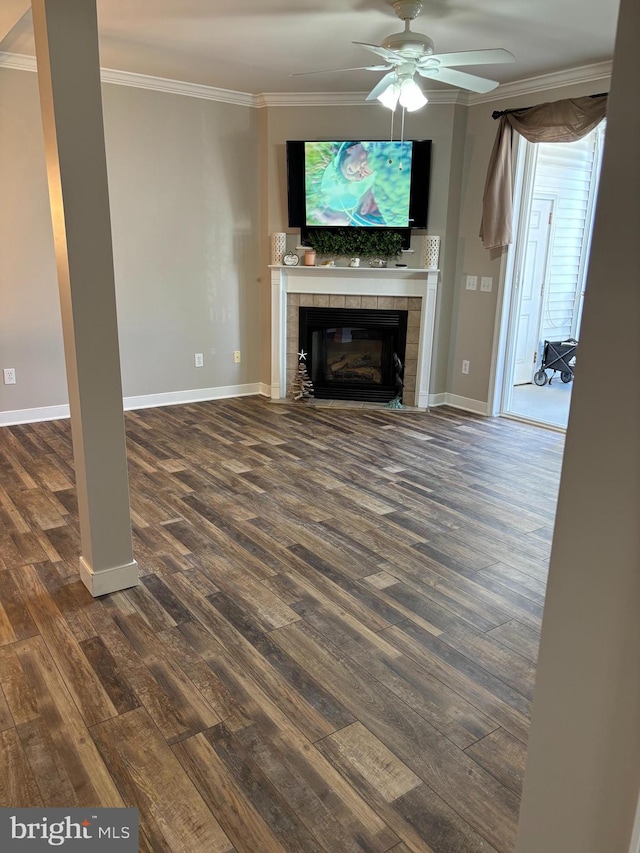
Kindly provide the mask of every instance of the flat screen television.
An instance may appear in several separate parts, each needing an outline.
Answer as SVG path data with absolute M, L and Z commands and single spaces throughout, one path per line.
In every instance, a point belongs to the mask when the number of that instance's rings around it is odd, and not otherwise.
M 411 229 L 425 229 L 427 225 L 431 155 L 431 140 L 392 141 L 384 140 L 305 141 L 287 141 L 288 222 L 290 227 L 300 227 L 302 243 L 306 243 L 309 228 L 339 228 L 350 227 L 399 231 L 403 237 L 403 246 L 408 249 Z

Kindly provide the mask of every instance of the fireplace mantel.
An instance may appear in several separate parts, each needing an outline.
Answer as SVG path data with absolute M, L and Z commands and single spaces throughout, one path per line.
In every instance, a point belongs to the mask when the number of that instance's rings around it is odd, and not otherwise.
M 286 368 L 287 328 L 287 297 L 288 293 L 359 296 L 421 297 L 421 308 L 415 405 L 426 408 L 429 404 L 430 380 L 438 278 L 439 271 L 409 268 L 329 267 L 291 267 L 271 265 L 272 300 L 271 341 L 271 399 L 281 399 L 287 397 Z

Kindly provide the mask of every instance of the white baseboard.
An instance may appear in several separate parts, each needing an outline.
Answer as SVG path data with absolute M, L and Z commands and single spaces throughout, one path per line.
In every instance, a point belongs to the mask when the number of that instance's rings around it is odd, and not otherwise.
M 480 401 L 452 394 L 446 394 L 446 405 L 485 416 L 489 416 L 489 406 L 488 402 Z
M 131 410 L 192 403 L 246 396 L 259 395 L 272 398 L 272 386 L 266 383 L 252 383 L 244 385 L 224 386 L 214 388 L 200 389 L 127 397 L 123 399 L 124 410 Z M 69 405 L 56 406 L 0 412 L 0 427 L 52 420 L 70 418 Z M 434 407 L 447 405 L 485 416 L 489 416 L 489 403 L 446 393 L 429 395 L 429 406 Z
M 70 417 L 69 404 L 55 406 L 0 412 L 0 426 L 7 426 L 69 418 Z
M 125 410 L 130 410 L 209 401 L 236 397 L 256 395 L 261 393 L 261 383 L 252 383 L 244 385 L 224 386 L 214 388 L 196 389 L 184 391 L 169 392 L 131 397 L 125 397 L 123 401 Z
M 262 394 L 270 396 L 268 392 L 269 386 L 259 383 L 253 383 L 244 385 L 224 386 L 215 388 L 197 389 L 138 396 L 124 397 L 123 404 L 125 410 L 130 410 L 207 401 Z M 0 412 L 0 426 L 7 426 L 69 418 L 70 413 L 68 404 L 53 406 Z
M 447 393 L 440 393 L 438 394 L 429 394 L 429 407 L 435 407 L 441 406 L 447 404 Z
M 429 407 L 449 406 L 485 416 L 489 416 L 489 404 L 484 402 L 448 393 L 433 394 L 429 396 Z
M 465 412 L 472 412 L 477 415 L 489 415 L 489 404 L 481 402 L 483 400 L 473 400 L 469 397 L 461 397 L 457 394 L 429 394 L 429 406 L 433 408 L 437 406 L 450 406 L 455 409 L 464 409 Z
M 80 578 L 93 597 L 96 597 L 137 586 L 139 581 L 138 565 L 135 560 L 127 564 L 95 572 L 82 555 L 79 559 L 80 571 Z

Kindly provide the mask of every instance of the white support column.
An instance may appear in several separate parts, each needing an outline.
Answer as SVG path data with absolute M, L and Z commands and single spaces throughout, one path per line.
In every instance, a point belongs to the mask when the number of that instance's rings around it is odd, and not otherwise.
M 103 126 L 96 9 L 95 0 L 32 0 L 41 106 L 63 328 L 81 534 L 80 577 L 94 597 L 135 585 L 138 580 L 137 565 L 133 558 L 115 296 L 110 217 Z

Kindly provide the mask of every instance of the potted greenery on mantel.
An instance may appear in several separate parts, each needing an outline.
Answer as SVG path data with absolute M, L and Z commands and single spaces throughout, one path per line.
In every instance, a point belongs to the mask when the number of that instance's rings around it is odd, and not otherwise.
M 309 242 L 318 255 L 387 259 L 399 255 L 402 247 L 402 235 L 397 232 L 382 230 L 367 230 L 351 227 L 326 229 L 309 229 L 308 236 Z

